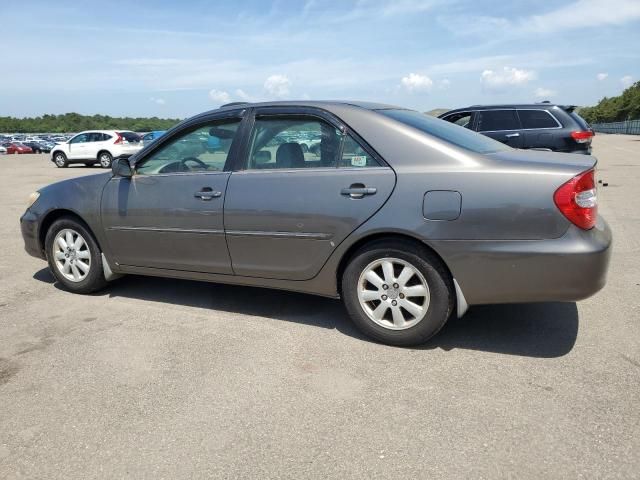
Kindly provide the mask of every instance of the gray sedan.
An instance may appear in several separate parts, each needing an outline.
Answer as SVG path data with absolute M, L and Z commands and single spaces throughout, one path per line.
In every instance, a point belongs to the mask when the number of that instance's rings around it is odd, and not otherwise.
M 356 102 L 275 102 L 271 103 L 230 105 L 186 120 L 131 157 L 114 160 L 112 172 L 67 180 L 35 191 L 20 222 L 27 252 L 46 261 L 62 287 L 83 294 L 94 292 L 122 274 L 139 274 L 276 288 L 342 298 L 353 321 L 367 336 L 392 345 L 419 345 L 437 333 L 452 315 L 462 316 L 470 305 L 512 302 L 573 301 L 588 297 L 603 287 L 610 255 L 611 231 L 597 212 L 594 156 L 516 150 L 464 128 L 411 110 L 385 105 Z M 304 148 L 302 143 L 309 138 L 317 139 L 317 148 Z

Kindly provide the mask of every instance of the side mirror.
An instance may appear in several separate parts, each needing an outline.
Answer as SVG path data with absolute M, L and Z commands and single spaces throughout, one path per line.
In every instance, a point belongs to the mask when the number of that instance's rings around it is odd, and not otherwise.
M 116 158 L 112 163 L 112 172 L 114 176 L 119 177 L 129 178 L 133 176 L 133 171 L 130 164 L 128 159 L 124 158 Z

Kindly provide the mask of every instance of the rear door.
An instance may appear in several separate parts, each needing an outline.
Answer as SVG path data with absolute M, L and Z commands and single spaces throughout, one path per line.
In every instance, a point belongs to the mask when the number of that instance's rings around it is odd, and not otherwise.
M 551 113 L 544 109 L 517 109 L 522 128 L 523 141 L 522 148 L 541 148 L 555 150 L 560 150 L 564 144 L 563 135 L 559 133 L 564 128 Z
M 477 111 L 476 131 L 515 148 L 521 148 L 523 144 L 523 137 L 520 122 L 515 109 L 498 109 L 494 110 L 483 110 Z
M 395 184 L 395 173 L 355 133 L 351 132 L 334 117 L 321 110 L 265 107 L 254 111 L 253 124 L 241 162 L 230 176 L 225 205 L 225 230 L 235 275 L 295 280 L 306 280 L 315 276 L 337 246 L 352 232 L 374 214 L 388 199 Z M 318 146 L 311 149 L 302 147 L 308 138 L 320 139 Z

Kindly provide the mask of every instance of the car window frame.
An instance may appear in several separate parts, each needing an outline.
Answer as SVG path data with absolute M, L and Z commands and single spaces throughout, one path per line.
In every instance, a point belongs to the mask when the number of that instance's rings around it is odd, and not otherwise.
M 372 169 L 390 168 L 389 164 L 359 135 L 344 122 L 331 112 L 320 108 L 301 106 L 264 106 L 250 108 L 247 114 L 247 121 L 241 148 L 242 149 L 237 158 L 232 170 L 236 172 L 257 173 L 292 172 L 336 171 Z M 316 118 L 327 123 L 340 131 L 344 138 L 349 134 L 359 144 L 366 153 L 376 160 L 379 165 L 371 167 L 341 167 L 338 160 L 335 166 L 327 167 L 299 168 L 270 168 L 258 169 L 248 168 L 251 147 L 250 143 L 254 133 L 256 117 L 271 117 L 275 118 L 284 117 Z M 343 139 L 341 143 L 338 158 L 342 158 Z
M 137 167 L 142 164 L 158 150 L 163 148 L 168 144 L 213 122 L 228 120 L 238 120 L 239 124 L 236 134 L 231 145 L 222 170 L 212 171 L 171 172 L 149 175 L 139 174 L 139 177 L 155 177 L 173 175 L 204 175 L 219 174 L 231 171 L 231 167 L 236 163 L 236 158 L 245 137 L 245 126 L 247 119 L 247 109 L 234 110 L 204 114 L 184 121 L 173 127 L 160 137 L 144 146 L 141 151 L 128 158 L 135 178 L 137 174 Z
M 521 126 L 520 130 L 526 131 L 535 130 L 549 130 L 560 129 L 564 128 L 560 121 L 548 110 L 543 108 L 516 108 L 516 113 L 518 116 Z M 544 127 L 528 128 L 524 128 L 524 124 L 521 118 L 520 119 L 519 111 L 541 111 L 546 113 L 556 122 L 557 126 L 555 127 Z

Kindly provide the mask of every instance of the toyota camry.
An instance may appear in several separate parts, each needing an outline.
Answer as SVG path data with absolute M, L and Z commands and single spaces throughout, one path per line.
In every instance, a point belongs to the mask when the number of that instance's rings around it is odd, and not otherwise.
M 34 191 L 20 223 L 27 253 L 46 260 L 61 287 L 83 295 L 100 289 L 122 274 L 152 275 L 291 290 L 342 299 L 351 319 L 364 333 L 381 342 L 396 345 L 419 345 L 437 333 L 451 316 L 462 316 L 471 305 L 522 302 L 575 301 L 592 295 L 604 286 L 612 237 L 606 222 L 598 214 L 594 156 L 518 150 L 462 127 L 401 107 L 359 102 L 308 102 L 234 104 L 187 119 L 130 157 L 114 159 L 111 172 L 66 180 Z M 313 137 L 314 149 L 305 144 Z

